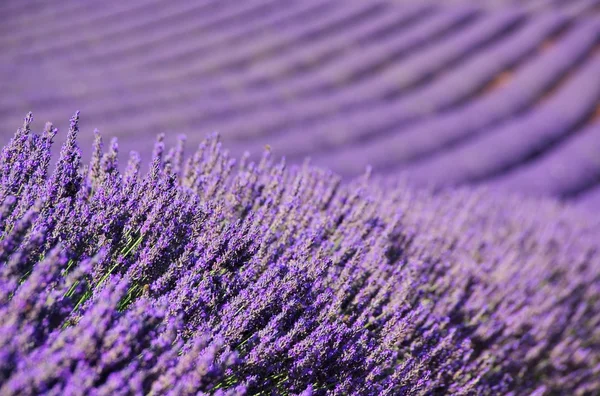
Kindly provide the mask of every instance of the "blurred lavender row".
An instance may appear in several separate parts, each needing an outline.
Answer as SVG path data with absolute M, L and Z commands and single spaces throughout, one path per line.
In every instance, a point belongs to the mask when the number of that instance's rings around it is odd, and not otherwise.
M 600 169 L 598 161 L 578 158 L 580 139 L 597 146 L 597 134 L 586 132 L 599 126 L 599 85 L 600 0 L 455 1 L 293 1 L 255 0 L 241 3 L 233 0 L 178 1 L 136 0 L 81 1 L 7 0 L 0 3 L 0 87 L 5 94 L 0 97 L 0 122 L 4 144 L 11 138 L 11 128 L 27 112 L 35 109 L 38 122 L 31 127 L 40 132 L 45 120 L 61 120 L 79 108 L 81 112 L 83 158 L 90 159 L 94 126 L 108 136 L 118 136 L 124 151 L 136 150 L 149 161 L 155 134 L 166 132 L 166 142 L 173 145 L 178 134 L 185 133 L 194 147 L 209 133 L 217 130 L 234 155 L 249 151 L 255 160 L 267 143 L 279 155 L 298 165 L 306 156 L 349 180 L 371 165 L 375 174 L 391 178 L 408 177 L 414 184 L 445 186 L 484 184 L 506 191 L 555 197 L 594 209 L 600 207 Z M 550 162 L 565 170 L 561 177 L 545 166 Z M 61 131 L 69 125 L 58 123 Z
M 444 394 L 469 395 L 592 395 L 600 393 L 600 223 L 583 210 L 561 206 L 554 201 L 526 199 L 477 189 L 450 189 L 435 195 L 426 190 L 409 188 L 400 180 L 371 178 L 368 173 L 342 184 L 339 176 L 306 163 L 289 167 L 266 151 L 258 162 L 232 158 L 215 136 L 202 141 L 196 151 L 187 155 L 184 136 L 170 149 L 158 135 L 148 167 L 132 152 L 122 174 L 119 170 L 119 145 L 114 139 L 104 148 L 101 134 L 96 133 L 90 163 L 81 163 L 79 113 L 72 118 L 56 165 L 50 169 L 51 148 L 58 131 L 49 123 L 40 135 L 31 130 L 31 113 L 0 155 L 0 395 L 101 395 L 421 395 Z

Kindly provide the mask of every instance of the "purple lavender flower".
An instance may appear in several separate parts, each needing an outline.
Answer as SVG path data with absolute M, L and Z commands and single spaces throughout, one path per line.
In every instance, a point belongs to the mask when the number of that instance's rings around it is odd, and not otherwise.
M 213 394 L 218 395 L 273 394 L 321 395 L 326 394 L 394 395 L 403 394 L 594 394 L 600 391 L 600 258 L 597 247 L 600 225 L 579 212 L 550 202 L 503 197 L 480 190 L 448 190 L 438 194 L 364 177 L 343 183 L 332 173 L 309 165 L 291 166 L 274 160 L 268 151 L 257 164 L 244 157 L 237 165 L 212 135 L 190 157 L 184 157 L 184 137 L 168 152 L 160 135 L 148 173 L 140 174 L 140 157 L 132 152 L 124 175 L 119 172 L 117 142 L 113 140 L 105 153 L 98 132 L 90 166 L 82 166 L 77 141 L 79 114 L 75 115 L 54 171 L 48 175 L 51 142 L 56 132 L 49 124 L 41 136 L 30 130 L 31 114 L 0 156 L 1 179 L 0 234 L 0 394 Z

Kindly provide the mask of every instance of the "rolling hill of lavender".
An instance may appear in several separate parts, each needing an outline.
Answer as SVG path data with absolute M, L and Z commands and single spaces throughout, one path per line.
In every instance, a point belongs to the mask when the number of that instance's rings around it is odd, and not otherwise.
M 0 395 L 573 395 L 600 395 L 600 220 L 593 211 L 600 208 L 600 0 L 451 1 L 278 1 L 274 0 L 132 1 L 0 1 L 0 117 L 2 148 L 0 155 Z
M 148 160 L 155 135 L 165 132 L 169 143 L 183 132 L 193 147 L 210 132 L 218 131 L 228 149 L 238 156 L 246 150 L 257 156 L 266 144 L 295 164 L 310 154 L 314 164 L 325 166 L 344 176 L 357 176 L 370 164 L 377 174 L 393 176 L 406 172 L 418 183 L 444 186 L 486 184 L 534 195 L 582 201 L 593 208 L 600 198 L 598 106 L 600 94 L 600 57 L 597 52 L 600 35 L 600 2 L 595 0 L 507 2 L 498 0 L 479 7 L 472 1 L 428 2 L 396 1 L 251 1 L 241 5 L 234 1 L 191 1 L 167 2 L 148 0 L 95 2 L 63 1 L 58 4 L 34 0 L 23 2 L 7 1 L 0 5 L 0 53 L 2 70 L 0 116 L 5 143 L 28 111 L 34 111 L 39 129 L 49 120 L 66 129 L 65 120 L 76 110 L 82 110 L 84 154 L 90 154 L 95 127 L 107 136 L 118 136 L 124 151 L 135 149 Z

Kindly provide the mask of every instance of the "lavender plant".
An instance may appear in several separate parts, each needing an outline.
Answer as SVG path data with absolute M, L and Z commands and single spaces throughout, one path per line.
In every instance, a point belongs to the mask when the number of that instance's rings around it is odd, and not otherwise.
M 77 142 L 79 114 L 75 114 L 54 170 L 50 171 L 52 141 L 58 131 L 49 123 L 42 134 L 32 133 L 30 114 L 0 156 L 0 394 L 105 395 L 128 394 L 301 395 L 350 394 L 370 395 L 595 394 L 600 391 L 600 263 L 597 248 L 599 226 L 574 211 L 549 202 L 499 198 L 481 191 L 455 190 L 439 194 L 371 180 L 368 175 L 343 184 L 333 173 L 309 165 L 286 167 L 285 161 L 275 161 L 267 149 L 259 163 L 232 160 L 214 135 L 203 142 L 191 156 L 184 156 L 184 138 L 167 152 L 159 135 L 148 171 L 143 173 L 139 156 L 132 152 L 124 172 L 119 171 L 117 141 L 104 151 L 98 132 L 91 163 L 83 166 Z

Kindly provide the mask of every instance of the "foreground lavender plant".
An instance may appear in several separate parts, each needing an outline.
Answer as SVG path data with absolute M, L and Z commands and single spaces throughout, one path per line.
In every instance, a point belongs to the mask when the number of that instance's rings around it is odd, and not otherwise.
M 82 166 L 77 145 L 78 115 L 74 116 L 54 172 L 48 173 L 54 128 L 48 124 L 42 135 L 32 134 L 30 114 L 0 156 L 0 394 L 232 394 L 362 394 L 367 395 L 430 394 L 595 394 L 600 391 L 600 263 L 597 250 L 598 226 L 574 212 L 549 202 L 502 199 L 479 192 L 459 190 L 436 196 L 401 185 L 387 186 L 364 177 L 343 185 L 332 173 L 308 165 L 287 169 L 284 162 L 274 162 L 267 151 L 259 163 L 231 160 L 214 137 L 207 139 L 192 156 L 185 159 L 183 140 L 167 153 L 159 136 L 148 173 L 141 174 L 139 156 L 132 152 L 125 173 L 119 173 L 117 142 L 104 152 L 99 133 L 90 166 Z

